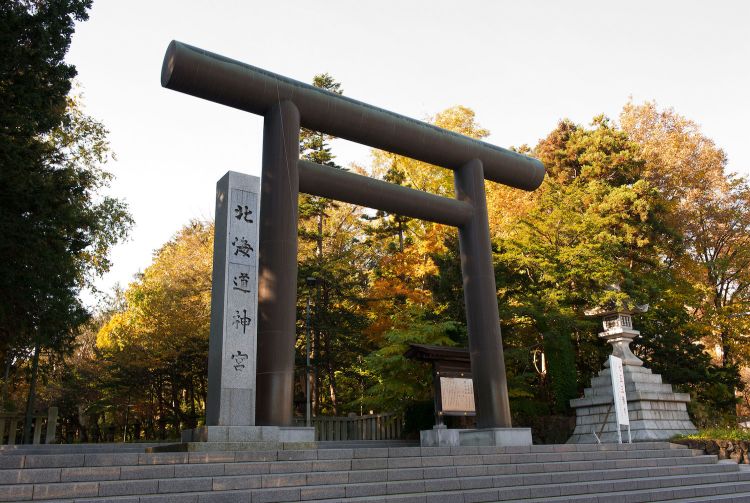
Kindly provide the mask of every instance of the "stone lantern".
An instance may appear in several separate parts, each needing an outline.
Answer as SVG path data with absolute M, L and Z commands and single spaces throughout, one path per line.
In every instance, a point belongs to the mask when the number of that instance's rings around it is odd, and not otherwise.
M 641 333 L 633 328 L 632 316 L 647 312 L 649 305 L 636 305 L 627 301 L 615 303 L 585 311 L 586 316 L 601 317 L 603 330 L 598 335 L 612 345 L 612 354 L 622 360 L 631 432 L 633 441 L 644 441 L 667 440 L 676 434 L 693 433 L 697 430 L 689 419 L 686 404 L 691 400 L 688 393 L 674 393 L 671 384 L 663 383 L 661 376 L 652 372 L 631 352 L 630 343 Z M 618 428 L 614 410 L 609 363 L 605 362 L 603 370 L 591 380 L 591 387 L 584 389 L 584 397 L 571 400 L 570 405 L 576 412 L 576 428 L 568 443 L 617 442 Z
M 623 366 L 634 366 L 639 367 L 643 366 L 643 362 L 633 354 L 630 348 L 630 344 L 634 339 L 640 335 L 639 331 L 633 329 L 632 314 L 639 314 L 647 312 L 649 306 L 646 304 L 629 307 L 622 305 L 609 309 L 601 308 L 597 308 L 585 311 L 585 316 L 600 316 L 602 319 L 602 323 L 604 331 L 599 333 L 599 337 L 605 340 L 611 344 L 613 349 L 611 354 L 623 360 Z M 608 367 L 609 363 L 605 362 L 604 366 Z

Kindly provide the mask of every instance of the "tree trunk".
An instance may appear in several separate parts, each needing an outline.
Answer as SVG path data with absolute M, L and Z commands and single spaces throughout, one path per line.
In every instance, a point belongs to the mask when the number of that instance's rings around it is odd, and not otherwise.
M 189 420 L 189 428 L 194 429 L 197 425 L 197 418 L 196 407 L 195 400 L 196 402 L 195 392 L 195 388 L 193 379 L 191 376 L 189 387 L 189 392 L 190 406 L 191 416 Z
M 177 387 L 177 380 L 175 376 L 172 376 L 170 389 L 171 397 L 171 404 L 173 419 L 172 423 L 173 427 L 173 432 L 176 436 L 180 436 L 180 431 L 182 415 L 182 410 L 181 410 Z
M 23 440 L 24 444 L 31 444 L 33 441 L 32 433 L 33 431 L 32 426 L 33 412 L 35 400 L 35 396 L 38 373 L 40 346 L 38 338 L 35 343 L 32 365 L 32 372 L 28 396 L 24 426 L 24 431 Z
M 721 329 L 720 336 L 720 340 L 722 352 L 722 366 L 727 367 L 731 365 L 732 361 L 731 355 L 730 338 L 728 330 L 726 326 Z
M 403 252 L 404 250 L 404 232 L 403 225 L 404 223 L 400 217 L 395 217 L 398 218 L 398 228 L 399 248 L 399 252 Z
M 338 411 L 336 389 L 336 385 L 335 374 L 333 366 L 329 358 L 328 366 L 329 382 L 329 391 L 332 407 L 332 411 L 334 416 L 338 416 Z
M 2 391 L 2 395 L 0 405 L 0 409 L 5 409 L 8 404 L 9 392 L 9 377 L 10 371 L 12 364 L 12 351 L 8 349 L 6 357 L 6 362 L 4 372 Z
M 318 262 L 319 268 L 322 264 L 323 252 L 323 225 L 324 215 L 322 209 L 318 216 L 318 230 L 316 238 L 317 248 Z
M 324 334 L 325 352 L 325 359 L 329 383 L 329 394 L 331 401 L 332 411 L 334 416 L 337 415 L 337 408 L 336 389 L 334 372 L 334 368 L 332 360 L 332 346 L 331 327 L 330 324 Z M 323 286 L 322 305 L 325 312 L 329 312 L 330 300 L 330 293 L 327 282 Z
M 313 338 L 311 352 L 312 379 L 311 391 L 312 415 L 316 416 L 319 415 L 320 410 L 319 389 L 319 374 L 318 369 L 320 342 L 320 333 L 317 327 L 317 323 L 313 333 Z M 316 314 L 316 320 L 317 318 L 317 312 Z
M 158 422 L 159 434 L 159 438 L 163 440 L 166 436 L 166 424 L 164 403 L 163 388 L 163 378 L 160 378 L 158 384 L 157 398 L 158 402 L 158 407 L 159 417 Z

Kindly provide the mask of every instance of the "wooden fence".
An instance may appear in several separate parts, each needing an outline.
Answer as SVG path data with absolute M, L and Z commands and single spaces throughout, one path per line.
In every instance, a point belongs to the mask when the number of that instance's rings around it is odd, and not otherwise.
M 401 438 L 403 427 L 403 415 L 390 413 L 357 416 L 352 414 L 346 417 L 318 416 L 311 418 L 311 426 L 315 427 L 317 441 L 379 440 L 392 440 Z M 305 426 L 305 418 L 296 417 L 295 426 Z
M 44 441 L 45 444 L 55 443 L 58 412 L 58 407 L 50 407 L 46 413 L 35 413 L 33 417 L 33 444 L 40 444 L 42 439 L 43 426 L 46 426 L 45 430 Z M 0 412 L 0 445 L 13 445 L 22 442 L 23 438 L 23 424 L 25 420 L 25 414 L 13 414 Z

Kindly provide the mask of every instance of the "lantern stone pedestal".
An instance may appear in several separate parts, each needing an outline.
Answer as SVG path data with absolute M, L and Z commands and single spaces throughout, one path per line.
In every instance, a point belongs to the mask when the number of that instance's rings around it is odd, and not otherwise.
M 631 352 L 629 344 L 640 333 L 632 328 L 631 313 L 645 312 L 647 305 L 629 309 L 587 311 L 586 315 L 600 315 L 604 317 L 604 330 L 598 335 L 613 344 L 613 355 L 622 358 L 632 441 L 669 440 L 673 435 L 694 433 L 698 431 L 689 419 L 686 404 L 691 400 L 688 393 L 674 393 L 671 385 L 663 382 L 661 376 L 644 367 L 643 362 Z M 604 443 L 618 442 L 617 425 L 613 402 L 613 393 L 609 368 L 604 368 L 591 382 L 591 387 L 584 389 L 584 397 L 571 400 L 569 405 L 576 410 L 576 427 L 568 443 L 595 443 L 599 440 Z

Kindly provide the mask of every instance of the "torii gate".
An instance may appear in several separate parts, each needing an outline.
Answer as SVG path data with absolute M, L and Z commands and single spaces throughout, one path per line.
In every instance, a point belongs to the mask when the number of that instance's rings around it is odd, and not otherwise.
M 298 192 L 458 227 L 462 275 L 478 428 L 511 428 L 511 423 L 484 185 L 484 178 L 525 190 L 535 190 L 541 183 L 546 173 L 541 161 L 348 98 L 173 40 L 166 51 L 161 77 L 161 86 L 264 117 L 259 258 L 256 414 L 255 425 L 290 426 L 292 422 L 297 266 Z M 453 170 L 456 198 L 450 199 L 298 159 L 300 126 Z

